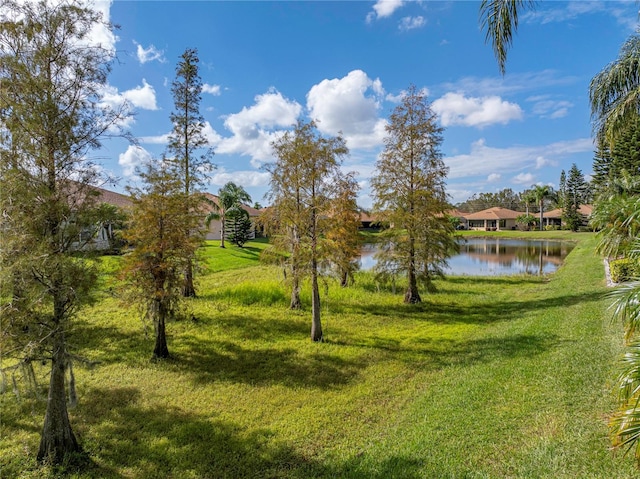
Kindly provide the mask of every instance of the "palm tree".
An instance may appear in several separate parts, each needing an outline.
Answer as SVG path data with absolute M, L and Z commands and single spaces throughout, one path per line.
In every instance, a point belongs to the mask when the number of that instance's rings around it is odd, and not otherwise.
M 546 199 L 555 199 L 555 194 L 552 188 L 548 185 L 534 185 L 532 191 L 531 189 L 531 194 L 534 200 L 538 204 L 540 211 L 540 231 L 544 230 L 543 229 L 543 222 L 544 204 Z
M 605 139 L 611 144 L 626 127 L 637 122 L 640 112 L 640 34 L 636 33 L 630 36 L 621 48 L 618 58 L 607 66 L 593 78 L 590 84 L 590 100 L 594 131 L 598 137 Z
M 229 213 L 235 210 L 242 209 L 242 205 L 251 202 L 251 197 L 242 186 L 239 186 L 232 182 L 227 182 L 218 192 L 218 204 L 210 203 L 214 210 L 209 213 L 205 219 L 208 228 L 211 221 L 216 220 L 221 220 L 221 242 L 220 247 L 225 249 L 225 220 Z
M 505 74 L 505 66 L 508 48 L 512 45 L 513 35 L 517 30 L 518 26 L 518 14 L 524 10 L 533 8 L 535 2 L 531 0 L 482 0 L 480 7 L 480 18 L 483 30 L 485 30 L 485 42 L 491 43 L 501 74 Z

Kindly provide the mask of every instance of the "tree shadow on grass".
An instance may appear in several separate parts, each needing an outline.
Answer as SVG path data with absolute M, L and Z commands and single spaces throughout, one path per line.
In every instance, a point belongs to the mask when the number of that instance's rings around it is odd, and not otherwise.
M 561 346 L 569 341 L 560 339 L 557 335 L 547 334 L 520 334 L 504 337 L 458 340 L 438 338 L 434 339 L 426 338 L 413 339 L 409 342 L 405 342 L 388 338 L 373 337 L 368 340 L 352 340 L 347 338 L 335 342 L 339 344 L 370 349 L 380 350 L 421 370 L 432 370 L 459 365 L 472 365 L 476 363 L 492 362 L 521 357 L 528 358 Z
M 136 477 L 140 479 L 163 478 L 304 478 L 364 477 L 378 479 L 394 477 L 411 479 L 420 477 L 421 462 L 400 457 L 394 457 L 378 461 L 361 453 L 343 462 L 328 464 L 304 453 L 305 445 L 299 443 L 297 448 L 279 438 L 275 432 L 265 427 L 247 428 L 219 418 L 213 410 L 209 415 L 192 413 L 173 406 L 162 408 L 146 408 L 140 404 L 141 394 L 136 387 L 113 389 L 96 389 L 89 391 L 83 399 L 84 407 L 77 430 L 92 461 L 83 472 L 91 477 L 112 478 Z
M 245 348 L 234 342 L 215 341 L 203 343 L 200 339 L 184 340 L 179 355 L 175 356 L 175 367 L 183 370 L 183 374 L 193 377 L 198 382 L 232 381 L 250 384 L 277 384 L 296 388 L 303 387 L 329 389 L 343 386 L 358 379 L 361 370 L 367 366 L 363 361 L 349 359 L 323 351 L 312 354 L 305 354 L 293 348 L 274 347 Z
M 386 305 L 382 309 L 376 304 L 361 304 L 351 308 L 370 315 L 432 322 L 442 324 L 489 324 L 500 321 L 508 321 L 522 316 L 522 314 L 531 311 L 544 311 L 548 309 L 573 306 L 577 304 L 601 301 L 605 298 L 606 292 L 586 292 L 588 293 L 570 294 L 544 298 L 521 300 L 515 295 L 508 300 L 502 300 L 475 302 L 468 302 L 464 304 L 454 303 L 442 303 L 425 299 L 422 303 Z

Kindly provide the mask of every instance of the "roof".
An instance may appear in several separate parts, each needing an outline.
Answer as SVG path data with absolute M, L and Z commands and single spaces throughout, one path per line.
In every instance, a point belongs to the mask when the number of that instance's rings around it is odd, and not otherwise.
M 118 193 L 101 188 L 97 187 L 92 187 L 99 193 L 98 198 L 98 202 L 110 204 L 122 208 L 130 208 L 132 205 L 132 201 L 128 196 Z
M 543 213 L 544 218 L 562 218 L 563 208 L 557 208 Z M 593 205 L 579 205 L 578 211 L 581 215 L 588 216 L 592 215 Z
M 463 217 L 468 220 L 494 220 L 511 219 L 515 219 L 519 216 L 523 215 L 524 213 L 500 207 L 494 207 L 474 213 L 468 214 L 464 214 Z
M 465 218 L 468 214 L 468 213 L 460 211 L 460 210 L 454 208 L 445 212 L 446 214 L 452 217 Z

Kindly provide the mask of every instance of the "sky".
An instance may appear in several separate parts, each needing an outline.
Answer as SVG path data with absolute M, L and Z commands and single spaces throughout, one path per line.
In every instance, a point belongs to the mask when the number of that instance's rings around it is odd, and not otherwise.
M 558 187 L 560 175 L 575 163 L 588 180 L 592 171 L 593 147 L 588 88 L 592 78 L 618 56 L 621 45 L 638 28 L 638 2 L 540 1 L 533 10 L 524 11 L 502 76 L 479 21 L 479 2 L 471 1 L 129 1 L 98 2 L 96 6 L 119 28 L 110 36 L 98 31 L 95 36 L 117 53 L 103 101 L 128 103 L 133 114 L 125 123 L 137 141 L 134 145 L 121 138 L 106 139 L 96 157 L 103 170 L 119 180 L 104 187 L 120 192 L 137 181 L 134 169 L 146 160 L 162 156 L 171 127 L 169 117 L 174 107 L 170 89 L 180 55 L 188 48 L 197 48 L 203 89 L 200 111 L 205 119 L 205 133 L 215 153 L 213 170 L 206 190 L 214 194 L 229 180 L 247 189 L 254 202 L 268 205 L 269 176 L 262 166 L 274 160 L 270 144 L 299 120 L 315 120 L 322 135 L 332 136 L 342 132 L 350 152 L 343 165 L 344 172 L 355 172 L 361 188 L 357 202 L 366 209 L 372 206 L 370 182 L 382 146 L 388 117 L 410 84 L 424 90 L 444 130 L 441 151 L 448 170 L 447 189 L 452 204 L 462 202 L 477 192 L 496 192 L 508 187 L 519 193 L 537 183 Z

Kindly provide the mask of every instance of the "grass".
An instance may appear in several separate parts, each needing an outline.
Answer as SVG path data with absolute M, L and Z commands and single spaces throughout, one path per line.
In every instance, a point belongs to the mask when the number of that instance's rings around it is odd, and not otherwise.
M 344 289 L 331 282 L 323 299 L 322 319 L 327 341 L 321 345 L 310 342 L 309 288 L 303 291 L 304 312 L 288 311 L 288 295 L 279 270 L 256 263 L 264 243 L 251 243 L 244 251 L 229 247 L 223 250 L 210 243 L 202 261 L 209 265 L 200 277 L 199 296 L 191 305 L 199 321 L 177 321 L 168 325 L 171 361 L 149 362 L 153 344 L 135 312 L 120 305 L 106 282 L 100 302 L 84 311 L 71 338 L 80 353 L 101 363 L 93 370 L 76 372 L 80 405 L 71 412 L 71 421 L 87 455 L 82 467 L 70 466 L 64 473 L 75 478 L 487 478 L 627 478 L 638 476 L 631 459 L 610 452 L 605 421 L 615 406 L 611 391 L 621 347 L 621 328 L 608 319 L 606 290 L 601 261 L 594 253 L 595 236 L 587 233 L 543 232 L 535 236 L 577 240 L 577 245 L 562 267 L 550 277 L 454 277 L 436 283 L 439 291 L 418 305 L 402 305 L 402 295 L 379 287 L 370 274 L 359 273 L 355 287 Z M 45 405 L 32 399 L 1 395 L 0 478 L 40 478 L 60 476 L 55 470 L 35 468 L 34 461 Z M 105 267 L 112 275 L 117 269 L 117 259 L 110 259 Z

